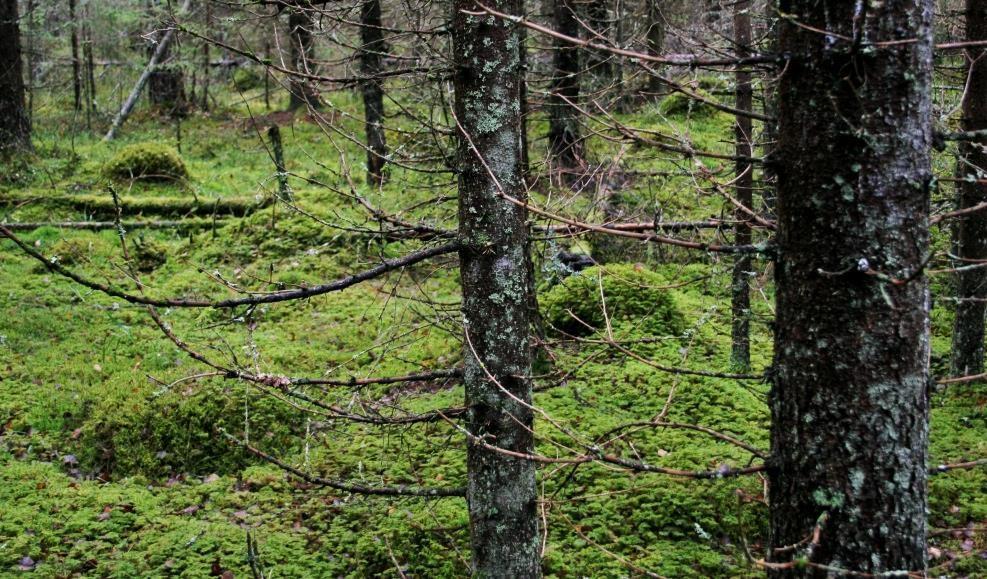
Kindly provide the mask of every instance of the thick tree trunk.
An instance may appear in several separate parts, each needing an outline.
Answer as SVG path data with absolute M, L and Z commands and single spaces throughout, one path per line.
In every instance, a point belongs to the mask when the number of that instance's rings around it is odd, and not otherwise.
M 732 343 L 731 362 L 737 368 L 743 370 L 750 368 L 750 285 L 752 261 L 750 254 L 738 254 L 735 258 L 732 279 Z M 751 0 L 740 0 L 734 4 L 734 36 L 738 57 L 749 56 L 752 37 L 750 12 Z M 737 160 L 736 167 L 735 197 L 745 207 L 753 209 L 753 191 L 754 183 L 753 166 L 747 161 Z M 746 158 L 753 157 L 752 119 L 748 116 L 737 116 L 735 122 L 736 156 Z M 751 112 L 753 105 L 753 94 L 750 70 L 739 68 L 736 77 L 736 109 Z M 735 244 L 740 245 L 749 245 L 753 239 L 749 222 L 750 216 L 738 208 L 734 214 L 738 222 L 735 232 Z
M 20 37 L 18 7 L 17 0 L 0 0 L 0 157 L 21 150 L 31 149 L 31 129 L 29 113 L 26 105 Z
M 79 25 L 76 12 L 76 0 L 69 0 L 69 15 L 71 27 L 70 39 L 71 43 L 73 82 L 74 110 L 78 112 L 82 110 L 82 88 L 81 65 L 79 45 Z
M 646 36 L 648 53 L 654 56 L 661 56 L 664 51 L 666 31 L 666 16 L 663 12 L 666 0 L 647 0 L 648 16 L 648 27 Z M 648 91 L 652 98 L 659 96 L 665 91 L 665 84 L 659 77 L 651 75 L 648 82 Z M 660 70 L 658 64 L 652 63 L 651 66 Z
M 361 74 L 366 78 L 361 83 L 365 117 L 365 126 L 367 153 L 367 183 L 373 187 L 379 187 L 385 180 L 385 165 L 387 152 L 386 139 L 383 123 L 384 117 L 384 102 L 383 81 L 380 77 L 382 70 L 382 56 L 386 49 L 383 34 L 380 0 L 364 0 L 361 10 L 361 39 L 360 62 Z
M 540 545 L 534 463 L 493 450 L 487 446 L 515 453 L 531 453 L 533 448 L 530 369 L 528 293 L 531 282 L 526 265 L 527 231 L 525 210 L 503 198 L 501 193 L 517 198 L 526 196 L 521 174 L 520 127 L 520 35 L 516 25 L 507 21 L 475 17 L 464 13 L 480 9 L 475 0 L 456 0 L 453 4 L 453 40 L 456 63 L 455 86 L 456 114 L 462 129 L 459 152 L 459 236 L 463 245 L 460 255 L 465 341 L 464 380 L 468 410 L 467 489 L 474 572 L 478 577 L 540 577 Z M 519 14 L 520 0 L 491 0 L 487 5 L 509 14 Z
M 987 302 L 987 269 L 975 268 L 958 273 L 957 305 L 953 333 L 951 371 L 954 376 L 959 376 L 984 373 L 985 309 Z M 987 151 L 983 142 L 961 143 L 958 173 L 962 181 L 957 184 L 959 208 L 968 208 L 987 200 Z M 963 103 L 962 127 L 964 131 L 987 130 L 987 49 L 980 48 L 969 51 L 972 62 L 968 86 Z M 970 265 L 970 261 L 987 259 L 987 212 L 976 212 L 960 218 L 956 226 L 955 250 L 962 261 L 957 266 Z M 966 36 L 969 41 L 987 41 L 987 4 L 982 0 L 966 0 Z M 963 179 L 968 175 L 974 178 Z
M 553 48 L 553 76 L 550 94 L 548 100 L 549 130 L 548 136 L 550 153 L 555 166 L 562 170 L 570 170 L 579 166 L 583 157 L 582 144 L 577 112 L 573 105 L 578 103 L 580 91 L 580 50 L 570 43 L 560 40 L 555 40 Z M 554 26 L 555 30 L 569 36 L 580 37 L 578 18 L 571 0 L 554 0 Z
M 778 577 L 828 577 L 831 572 L 811 565 L 827 565 L 857 573 L 923 572 L 926 567 L 926 509 L 929 361 L 929 292 L 921 269 L 929 250 L 928 214 L 931 165 L 932 0 L 904 0 L 865 4 L 867 12 L 855 15 L 851 0 L 782 0 L 779 9 L 790 17 L 781 24 L 780 51 L 792 55 L 779 84 L 777 320 L 772 393 L 772 458 L 770 464 L 771 558 L 784 567 L 773 572 Z M 794 560 L 806 554 L 815 526 L 825 516 L 817 542 L 808 549 L 809 568 L 802 571 Z
M 309 73 L 311 69 L 310 61 L 313 54 L 313 41 L 311 29 L 312 24 L 311 15 L 304 9 L 294 9 L 288 9 L 288 21 L 290 44 L 290 57 L 293 69 L 300 72 Z M 321 106 L 321 100 L 318 92 L 312 83 L 305 79 L 294 76 L 289 83 L 290 96 L 289 109 L 294 110 L 307 106 L 317 108 Z

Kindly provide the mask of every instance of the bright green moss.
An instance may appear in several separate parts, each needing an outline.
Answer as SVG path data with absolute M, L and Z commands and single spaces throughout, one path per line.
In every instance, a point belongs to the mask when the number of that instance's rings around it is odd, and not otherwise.
M 623 265 L 593 267 L 566 278 L 539 297 L 545 321 L 553 327 L 566 333 L 577 335 L 586 335 L 605 328 L 606 318 L 620 322 L 634 322 L 644 334 L 661 335 L 677 334 L 684 329 L 684 320 L 676 305 L 672 292 L 666 288 L 668 282 L 663 277 L 640 266 Z
M 118 180 L 171 181 L 180 181 L 189 178 L 189 172 L 182 158 L 174 148 L 160 143 L 146 142 L 129 145 L 120 150 L 104 167 L 103 172 L 105 176 Z

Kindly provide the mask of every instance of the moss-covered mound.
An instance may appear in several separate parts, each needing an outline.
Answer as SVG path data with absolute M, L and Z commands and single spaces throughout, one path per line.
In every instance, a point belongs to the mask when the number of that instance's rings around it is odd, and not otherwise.
M 667 288 L 668 283 L 662 276 L 637 265 L 620 264 L 592 267 L 567 278 L 540 296 L 540 303 L 545 322 L 552 328 L 572 335 L 587 335 L 593 333 L 594 329 L 604 329 L 606 324 L 605 315 L 614 324 L 634 324 L 639 330 L 651 335 L 672 335 L 680 333 L 684 327 L 684 319 L 678 308 L 673 295 Z
M 178 181 L 188 179 L 189 175 L 186 165 L 179 154 L 174 148 L 158 143 L 145 142 L 126 146 L 117 153 L 105 166 L 103 170 L 105 176 L 118 180 L 173 181 Z
M 684 116 L 704 118 L 712 116 L 717 112 L 715 108 L 704 102 L 697 100 L 682 93 L 676 92 L 665 97 L 661 102 L 658 107 L 660 114 L 666 117 Z M 704 98 L 711 100 L 716 100 L 709 93 L 702 89 L 693 89 L 693 92 Z

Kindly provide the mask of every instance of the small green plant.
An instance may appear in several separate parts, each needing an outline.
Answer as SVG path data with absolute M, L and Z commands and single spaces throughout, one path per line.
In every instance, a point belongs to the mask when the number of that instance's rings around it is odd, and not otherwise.
M 117 180 L 172 181 L 181 181 L 187 179 L 189 175 L 186 165 L 177 151 L 169 146 L 157 143 L 144 142 L 126 146 L 117 153 L 105 166 L 103 172 L 107 177 Z
M 633 323 L 648 333 L 658 335 L 679 334 L 684 328 L 684 319 L 678 308 L 672 293 L 666 288 L 668 282 L 660 275 L 637 265 L 620 264 L 603 267 L 599 266 L 590 268 L 567 278 L 541 296 L 540 301 L 545 321 L 558 330 L 575 335 L 587 335 L 604 328 L 607 323 L 603 312 L 612 323 Z

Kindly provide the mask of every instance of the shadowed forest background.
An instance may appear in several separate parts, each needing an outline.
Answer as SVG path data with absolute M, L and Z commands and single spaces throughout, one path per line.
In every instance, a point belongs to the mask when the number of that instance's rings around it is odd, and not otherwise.
M 987 577 L 987 387 L 983 353 L 987 276 L 987 9 L 976 0 L 811 1 L 561 0 L 255 0 L 0 0 L 0 576 L 81 577 L 799 577 Z

